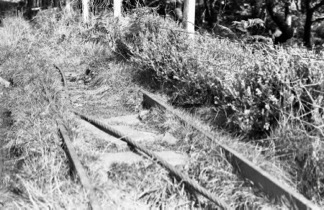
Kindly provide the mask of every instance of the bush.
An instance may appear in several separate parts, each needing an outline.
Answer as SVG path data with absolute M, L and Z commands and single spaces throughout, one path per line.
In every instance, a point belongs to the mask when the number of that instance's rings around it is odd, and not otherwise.
M 290 114 L 307 122 L 313 122 L 311 113 L 313 100 L 317 101 L 322 94 L 319 94 L 321 87 L 317 84 L 324 75 L 319 67 L 306 65 L 299 57 L 290 56 L 284 49 L 275 50 L 270 46 L 258 44 L 246 47 L 238 43 L 234 43 L 224 40 L 197 35 L 194 40 L 190 40 L 187 35 L 174 22 L 166 20 L 151 14 L 152 15 L 138 15 L 133 18 L 129 30 L 125 35 L 123 40 L 134 56 L 130 59 L 137 67 L 137 79 L 156 90 L 163 90 L 171 96 L 171 103 L 182 107 L 199 106 L 213 106 L 227 115 L 227 122 L 225 126 L 240 134 L 246 134 L 250 137 L 258 138 L 267 134 L 277 125 L 281 115 Z
M 127 46 L 133 56 L 129 59 L 137 68 L 135 75 L 137 80 L 157 91 L 163 91 L 169 95 L 171 103 L 182 107 L 203 106 L 212 106 L 216 112 L 211 112 L 227 119 L 223 126 L 238 134 L 243 135 L 248 139 L 266 138 L 269 134 L 272 141 L 268 141 L 267 146 L 273 144 L 277 155 L 291 166 L 288 171 L 295 177 L 299 191 L 309 198 L 320 201 L 323 194 L 324 177 L 323 172 L 323 143 L 319 140 L 323 138 L 323 107 L 324 79 L 323 63 L 318 62 L 314 55 L 295 49 L 274 49 L 268 45 L 254 44 L 248 46 L 219 39 L 197 35 L 193 41 L 172 21 L 164 20 L 154 15 L 139 15 L 133 18 L 128 32 L 123 36 L 123 44 Z M 255 141 L 260 145 L 267 141 Z M 313 59 L 305 59 L 309 56 L 313 56 Z

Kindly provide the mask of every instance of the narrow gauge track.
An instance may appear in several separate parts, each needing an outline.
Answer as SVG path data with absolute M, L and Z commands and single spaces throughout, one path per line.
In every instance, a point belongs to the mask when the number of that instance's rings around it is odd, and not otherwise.
M 284 196 L 288 199 L 295 208 L 304 210 L 309 209 L 320 209 L 317 206 L 300 194 L 277 181 L 267 173 L 238 153 L 225 145 L 219 144 L 219 145 L 225 152 L 228 159 L 241 175 L 254 183 L 254 185 L 258 187 L 267 194 L 272 197 L 277 198 Z M 104 123 L 99 121 L 93 117 L 82 114 L 77 111 L 72 111 L 82 119 L 87 121 L 101 130 L 127 143 L 137 154 L 139 153 L 148 157 L 156 161 L 174 175 L 179 180 L 181 180 L 197 192 L 216 204 L 222 209 L 231 209 L 227 204 L 205 189 L 197 184 L 194 180 L 192 180 L 161 158 L 135 142 L 124 134 Z M 168 112 L 170 112 L 178 118 L 185 124 L 189 125 L 212 141 L 216 141 L 215 140 L 212 134 L 207 132 L 193 124 L 187 121 L 177 113 L 174 109 L 155 97 L 154 95 L 141 89 L 143 96 L 143 108 L 149 108 L 153 106 L 157 106 Z M 76 169 L 82 181 L 82 176 L 84 176 L 83 169 Z M 91 187 L 87 183 L 83 186 L 91 192 Z M 72 163 L 73 167 L 80 165 L 76 159 L 76 163 Z M 95 199 L 93 198 L 89 198 L 90 202 L 93 203 Z M 65 131 L 60 126 L 60 132 Z M 94 202 L 93 207 L 98 206 Z M 70 154 L 67 156 L 71 157 L 74 156 Z M 74 162 L 73 158 L 69 161 Z
M 300 194 L 287 187 L 283 187 L 282 184 L 277 181 L 267 173 L 238 153 L 225 145 L 218 143 L 220 147 L 224 150 L 227 155 L 228 159 L 241 175 L 254 183 L 254 185 L 258 187 L 267 194 L 272 197 L 279 198 L 284 195 L 295 207 L 295 209 L 300 209 L 304 210 L 309 209 L 320 209 L 320 208 Z M 196 191 L 219 206 L 222 209 L 231 209 L 227 204 L 186 176 L 178 171 L 161 158 L 135 142 L 118 131 L 91 117 L 82 114 L 76 111 L 72 111 L 78 116 L 92 124 L 103 131 L 124 141 L 134 150 L 149 157 L 170 171 L 174 176 L 190 186 Z M 84 169 L 77 156 L 72 145 L 64 125 L 58 120 L 58 128 L 60 135 L 64 142 L 64 147 L 70 162 L 71 168 L 79 178 L 81 183 L 88 195 L 89 203 L 92 209 L 101 209 L 94 194 L 93 189 Z M 193 124 L 187 121 L 181 116 L 174 109 L 163 102 L 147 91 L 141 90 L 143 97 L 143 108 L 149 108 L 153 106 L 157 106 L 174 115 L 181 121 L 185 123 L 204 135 L 212 141 L 216 141 L 211 133 L 207 132 Z M 66 89 L 66 80 L 62 71 L 57 67 L 61 74 L 63 84 Z
M 125 134 L 102 122 L 101 122 L 93 117 L 85 115 L 75 110 L 71 111 L 79 117 L 84 120 L 90 123 L 101 130 L 118 139 L 122 141 L 126 142 L 131 151 L 144 156 L 156 162 L 160 165 L 166 169 L 179 181 L 183 182 L 192 190 L 197 192 L 209 200 L 213 202 L 221 209 L 228 210 L 232 208 L 214 194 L 210 192 L 200 185 L 196 181 L 191 179 L 158 155 L 139 144 Z M 88 193 L 89 204 L 93 210 L 101 209 L 98 203 L 94 193 L 93 188 L 80 161 L 79 160 L 70 140 L 68 133 L 64 125 L 59 121 L 57 121 L 59 134 L 62 139 L 64 143 L 63 145 L 71 166 L 72 171 L 78 176 L 81 183 L 83 187 Z M 61 82 L 65 90 L 67 89 L 67 81 L 65 76 L 62 70 L 58 66 L 54 64 L 53 66 L 58 70 L 62 78 Z

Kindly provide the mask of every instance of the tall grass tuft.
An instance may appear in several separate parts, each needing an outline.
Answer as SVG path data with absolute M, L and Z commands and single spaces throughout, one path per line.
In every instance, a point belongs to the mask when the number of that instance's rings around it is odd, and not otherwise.
M 17 46 L 17 45 L 20 40 L 27 39 L 31 31 L 31 27 L 30 26 L 26 21 L 22 21 L 22 19 L 17 17 L 9 17 L 3 19 L 3 27 L 0 27 L 0 41 L 1 39 L 0 46 L 1 48 Z

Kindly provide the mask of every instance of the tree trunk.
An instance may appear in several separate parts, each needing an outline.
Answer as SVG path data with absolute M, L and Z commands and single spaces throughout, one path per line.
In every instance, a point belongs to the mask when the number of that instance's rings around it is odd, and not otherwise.
M 82 0 L 82 9 L 83 13 L 82 14 L 83 18 L 83 22 L 87 24 L 88 23 L 89 23 L 90 7 L 89 8 L 90 4 L 89 6 L 89 0 Z
M 205 15 L 205 22 L 206 20 L 208 24 L 208 20 L 210 19 L 210 11 L 208 5 L 208 0 L 204 0 Z
M 306 18 L 304 28 L 304 33 L 303 38 L 304 46 L 305 46 L 310 49 L 312 47 L 311 38 L 311 30 L 313 14 L 314 13 L 313 10 L 309 9 L 310 10 L 307 10 L 306 14 Z
M 214 14 L 213 7 L 212 8 L 213 3 L 211 3 L 215 0 L 204 0 L 205 10 L 206 11 L 205 14 L 205 19 L 207 23 L 209 28 L 213 28 L 213 18 Z
M 192 38 L 194 37 L 195 21 L 195 0 L 185 0 L 184 3 L 184 16 L 183 25 L 186 30 L 189 34 L 189 37 Z
M 208 25 L 211 29 L 215 27 L 217 23 L 217 13 L 215 5 L 216 1 L 217 0 L 204 0 L 205 10 L 206 11 L 205 15 L 205 19 Z
M 263 12 L 264 12 L 262 6 L 263 8 L 263 2 L 259 0 L 253 0 L 252 2 L 251 0 L 252 11 L 252 15 L 251 13 L 252 17 L 250 18 L 261 18 L 262 20 Z
M 114 17 L 120 17 L 121 15 L 122 0 L 114 0 Z
M 311 39 L 312 35 L 311 33 L 312 27 L 312 22 L 314 11 L 313 7 L 312 9 L 311 6 L 311 0 L 306 0 L 305 3 L 306 14 L 306 18 L 304 28 L 304 34 L 303 38 L 304 46 L 310 49 L 312 48 L 312 43 Z
M 289 39 L 293 37 L 294 32 L 292 27 L 291 24 L 291 17 L 290 13 L 289 2 L 286 3 L 285 8 L 285 17 L 282 17 L 278 14 L 273 11 L 274 7 L 274 0 L 267 0 L 266 3 L 266 5 L 268 13 L 270 16 L 282 33 L 280 36 L 276 37 L 275 36 L 274 44 L 284 43 L 285 42 Z
M 184 0 L 184 2 L 181 0 L 177 0 L 175 5 L 175 9 L 174 14 L 175 12 L 175 17 L 176 21 L 181 22 L 183 21 L 183 11 L 182 13 L 183 7 L 183 3 L 187 0 Z

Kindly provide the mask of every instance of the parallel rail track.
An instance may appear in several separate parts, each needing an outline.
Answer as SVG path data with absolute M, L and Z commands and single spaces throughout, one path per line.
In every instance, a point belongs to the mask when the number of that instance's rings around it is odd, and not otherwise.
M 244 177 L 253 182 L 255 186 L 259 188 L 273 198 L 279 198 L 284 197 L 290 201 L 294 209 L 309 210 L 309 209 L 316 210 L 320 208 L 307 199 L 302 195 L 296 192 L 292 189 L 283 185 L 270 175 L 237 152 L 227 146 L 217 142 L 216 138 L 212 134 L 189 122 L 175 111 L 176 110 L 145 90 L 141 90 L 143 97 L 143 107 L 148 108 L 156 106 L 166 111 L 171 113 L 184 123 L 190 126 L 200 133 L 207 137 L 209 140 L 214 141 L 221 147 L 229 161 L 238 172 L 240 174 Z M 176 178 L 191 186 L 196 191 L 219 206 L 222 209 L 231 209 L 227 204 L 205 189 L 172 166 L 158 156 L 148 150 L 113 128 L 91 117 L 82 114 L 76 111 L 73 111 L 76 115 L 94 125 L 101 130 L 125 142 L 134 150 L 149 157 L 171 172 Z M 79 178 L 82 185 L 87 192 L 90 206 L 93 210 L 101 209 L 93 191 L 93 187 L 87 177 L 86 173 L 75 152 L 68 135 L 66 129 L 62 123 L 58 121 L 58 129 L 60 136 L 64 142 L 64 148 L 67 154 L 72 169 Z M 66 83 L 64 75 L 63 76 L 64 87 Z
M 227 158 L 240 175 L 253 182 L 255 186 L 259 188 L 270 196 L 277 199 L 284 197 L 290 201 L 294 209 L 308 210 L 310 209 L 314 210 L 321 209 L 303 196 L 287 186 L 284 186 L 269 174 L 235 151 L 227 146 L 220 143 L 217 144 L 224 150 Z M 75 114 L 92 124 L 101 130 L 127 143 L 132 148 L 134 148 L 157 162 L 171 172 L 174 176 L 190 186 L 202 195 L 216 204 L 222 209 L 231 209 L 229 206 L 214 195 L 210 193 L 205 189 L 198 185 L 195 181 L 191 180 L 185 175 L 182 174 L 162 159 L 143 147 L 113 128 L 108 126 L 92 117 L 84 115 L 74 110 Z M 217 142 L 212 134 L 191 123 L 186 120 L 175 111 L 175 109 L 158 99 L 152 94 L 144 90 L 141 90 L 143 97 L 143 107 L 148 108 L 155 106 L 157 106 L 168 112 L 172 113 L 174 115 L 184 123 L 189 125 L 212 141 Z M 86 183 L 85 188 L 89 188 Z M 78 176 L 83 176 L 82 173 Z M 73 165 L 77 165 L 74 162 Z

